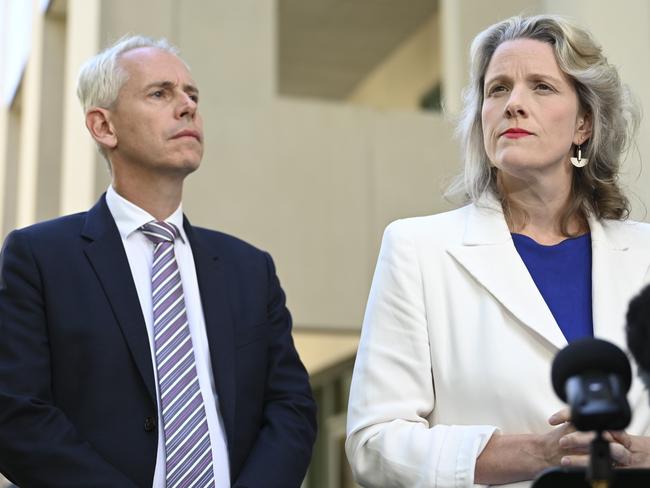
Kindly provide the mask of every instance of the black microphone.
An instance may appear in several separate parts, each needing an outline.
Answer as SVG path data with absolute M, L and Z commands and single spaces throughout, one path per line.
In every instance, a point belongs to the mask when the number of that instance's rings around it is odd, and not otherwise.
M 631 383 L 631 368 L 625 353 L 612 343 L 598 339 L 584 339 L 573 342 L 559 352 L 553 361 L 551 374 L 553 387 L 559 398 L 568 403 L 571 409 L 571 421 L 579 431 L 589 431 L 622 430 L 630 423 L 631 413 L 626 397 Z
M 639 375 L 646 387 L 646 389 L 650 389 L 650 284 L 638 295 L 630 302 L 626 319 L 627 324 L 626 329 L 628 346 L 635 360 L 639 367 Z

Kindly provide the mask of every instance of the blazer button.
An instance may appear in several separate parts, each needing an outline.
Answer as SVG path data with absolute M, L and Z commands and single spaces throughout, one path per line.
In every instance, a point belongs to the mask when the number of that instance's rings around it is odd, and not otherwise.
M 147 432 L 151 432 L 155 431 L 156 427 L 156 420 L 152 417 L 146 417 L 144 423 L 144 430 Z

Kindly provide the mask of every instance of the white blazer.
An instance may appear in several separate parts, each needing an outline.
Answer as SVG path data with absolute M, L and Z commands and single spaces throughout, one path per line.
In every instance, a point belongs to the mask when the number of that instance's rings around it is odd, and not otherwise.
M 567 342 L 515 248 L 499 203 L 488 199 L 479 206 L 471 205 L 443 214 L 395 221 L 385 231 L 367 307 L 350 391 L 346 449 L 356 480 L 365 487 L 473 487 L 475 461 L 496 428 L 505 433 L 544 433 L 551 429 L 546 419 L 564 406 L 552 390 L 549 368 L 555 355 Z M 591 220 L 593 325 L 595 336 L 606 339 L 625 349 L 625 316 L 630 299 L 650 280 L 650 224 Z M 628 398 L 634 413 L 630 433 L 650 433 L 650 412 L 648 397 L 636 375 Z M 530 486 L 530 481 L 506 486 Z

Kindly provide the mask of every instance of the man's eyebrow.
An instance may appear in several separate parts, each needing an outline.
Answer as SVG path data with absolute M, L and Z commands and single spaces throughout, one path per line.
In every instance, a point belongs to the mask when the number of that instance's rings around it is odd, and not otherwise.
M 144 91 L 147 91 L 153 88 L 173 89 L 177 84 L 173 82 L 168 80 L 163 80 L 159 81 L 155 81 L 145 86 Z M 198 94 L 199 92 L 198 88 L 192 84 L 183 84 L 183 90 L 187 93 Z
M 144 88 L 145 92 L 146 91 L 152 88 L 162 88 L 169 89 L 174 87 L 176 85 L 172 82 L 170 81 L 166 81 L 160 80 L 162 81 L 155 81 L 146 85 Z
M 184 91 L 187 93 L 198 94 L 199 92 L 199 88 L 192 84 L 185 84 L 183 87 Z

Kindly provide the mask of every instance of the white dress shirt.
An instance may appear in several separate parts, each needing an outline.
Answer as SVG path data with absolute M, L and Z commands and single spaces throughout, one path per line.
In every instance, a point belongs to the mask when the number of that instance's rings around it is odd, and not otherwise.
M 180 272 L 199 385 L 204 402 L 212 450 L 215 486 L 230 486 L 230 478 L 227 447 L 222 418 L 218 410 L 217 395 L 211 365 L 210 354 L 203 311 L 192 250 L 183 227 L 182 204 L 166 221 L 175 225 L 180 230 L 180 238 L 175 241 L 175 255 Z M 148 335 L 153 364 L 155 365 L 151 279 L 151 269 L 153 261 L 153 243 L 138 229 L 143 225 L 156 219 L 147 212 L 120 196 L 110 185 L 106 193 L 106 202 L 118 228 L 126 253 L 140 303 Z M 152 488 L 165 488 L 165 454 L 157 371 L 154 365 L 153 372 L 155 379 L 158 414 L 158 444 L 156 464 Z

